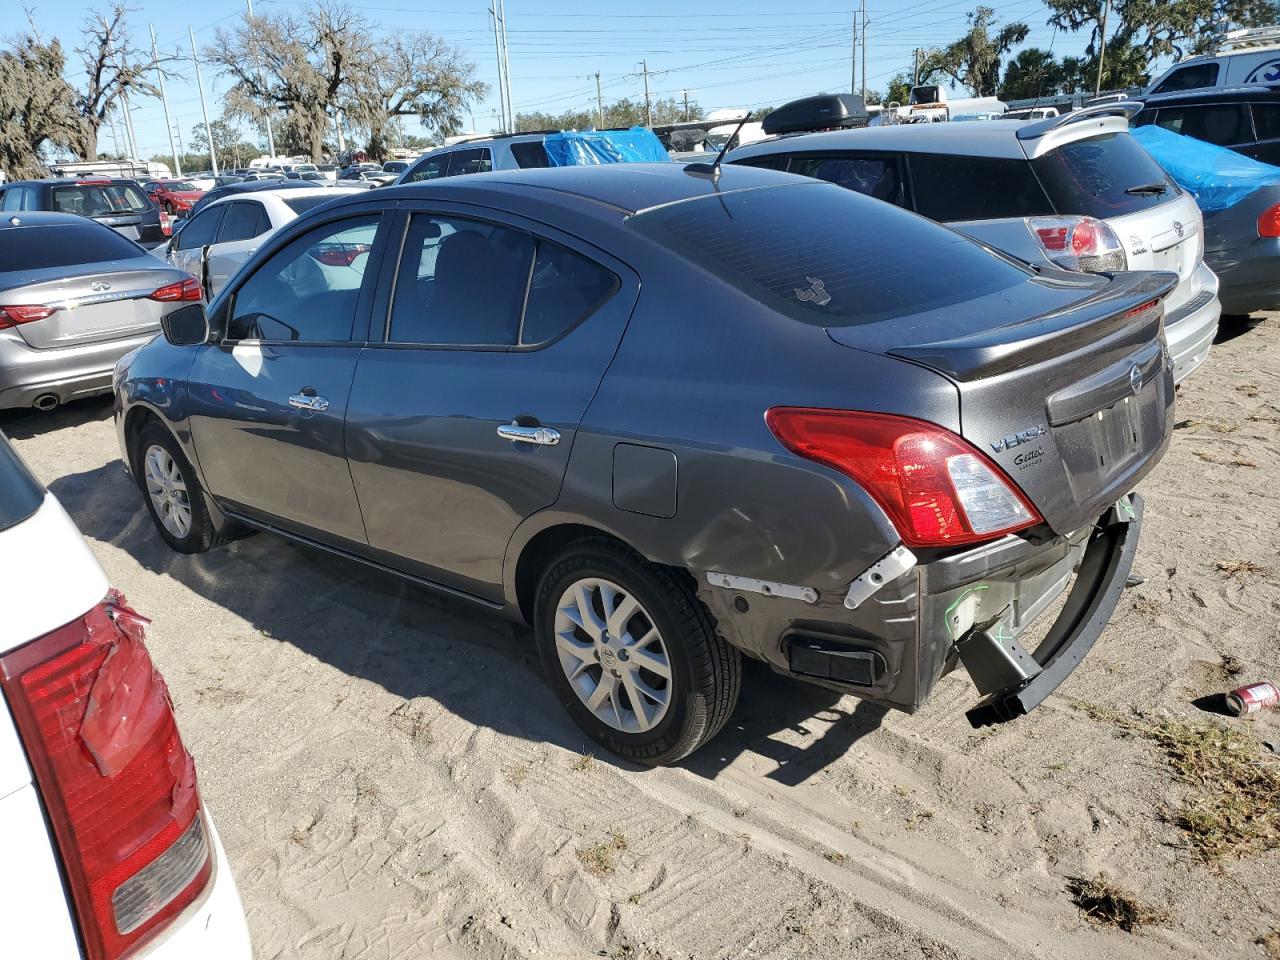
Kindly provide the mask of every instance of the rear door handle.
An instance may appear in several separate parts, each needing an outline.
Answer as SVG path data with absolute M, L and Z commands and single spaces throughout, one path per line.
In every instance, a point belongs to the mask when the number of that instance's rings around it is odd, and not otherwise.
M 499 425 L 496 430 L 499 437 L 515 442 L 521 442 L 542 445 L 556 445 L 560 440 L 561 436 L 558 430 L 544 426 L 523 426 L 514 421 L 510 424 Z
M 321 412 L 328 410 L 329 402 L 326 398 L 318 396 L 313 393 L 304 393 L 291 395 L 288 399 L 288 404 L 297 409 Z

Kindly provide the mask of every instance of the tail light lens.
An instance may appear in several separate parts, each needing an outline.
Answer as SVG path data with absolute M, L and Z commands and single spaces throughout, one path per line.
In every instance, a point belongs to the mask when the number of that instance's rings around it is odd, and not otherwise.
M 1043 522 L 1041 516 L 996 465 L 957 435 L 929 422 L 891 415 L 807 408 L 777 407 L 766 412 L 766 423 L 780 442 L 797 455 L 834 468 L 854 480 L 885 510 L 905 543 L 911 546 L 952 546 L 987 540 Z
M 163 235 L 168 236 L 172 236 L 172 220 L 167 211 L 162 210 L 159 214 L 160 225 Z
M 1258 217 L 1257 228 L 1259 238 L 1280 238 L 1280 204 L 1276 204 L 1265 211 Z
M 57 311 L 59 307 L 44 305 L 7 305 L 0 307 L 0 329 L 12 328 L 20 324 L 42 320 L 47 318 Z
M 198 301 L 202 299 L 202 291 L 199 281 L 193 277 L 187 277 L 181 281 L 158 288 L 149 295 L 149 299 L 163 302 L 186 301 Z
M 25 746 L 59 848 L 88 960 L 116 960 L 154 936 L 201 893 L 213 869 L 192 761 L 179 736 L 166 687 L 143 645 L 143 620 L 115 593 L 85 616 L 0 658 L 0 683 Z
M 371 248 L 366 244 L 335 244 L 333 245 L 319 245 L 310 251 L 310 255 L 319 263 L 329 266 L 350 266 L 362 255 L 368 252 Z
M 1026 219 L 1027 224 L 1051 260 L 1063 268 L 1085 272 L 1112 272 L 1128 269 L 1127 257 L 1114 230 L 1103 221 L 1088 216 L 1052 216 Z

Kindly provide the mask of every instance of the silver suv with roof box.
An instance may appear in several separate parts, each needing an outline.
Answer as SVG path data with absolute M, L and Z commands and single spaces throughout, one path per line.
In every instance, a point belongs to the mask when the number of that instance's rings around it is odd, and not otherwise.
M 774 138 L 737 149 L 726 157 L 730 163 L 777 169 L 825 180 L 914 211 L 1024 260 L 1091 272 L 1109 273 L 1126 270 L 1162 270 L 1178 274 L 1178 284 L 1165 303 L 1166 337 L 1175 364 L 1174 381 L 1181 381 L 1207 359 L 1221 313 L 1218 279 L 1203 261 L 1203 222 L 1194 198 L 1180 189 L 1128 133 L 1128 118 L 1142 107 L 1128 102 L 1100 106 L 1034 122 L 994 120 L 977 123 L 906 124 Z

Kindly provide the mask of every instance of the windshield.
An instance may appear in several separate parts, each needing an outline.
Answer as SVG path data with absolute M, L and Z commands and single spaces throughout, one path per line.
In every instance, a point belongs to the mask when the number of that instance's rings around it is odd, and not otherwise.
M 69 213 L 90 217 L 94 217 L 146 212 L 152 208 L 152 204 L 141 189 L 131 183 L 109 183 L 105 184 L 79 184 L 53 187 L 52 192 L 52 209 L 56 212 Z
M 189 181 L 168 181 L 161 184 L 165 189 L 176 192 L 195 192 L 199 189 L 195 184 Z
M 1032 165 L 1056 210 L 1062 214 L 1088 215 L 1102 219 L 1125 215 L 1157 206 L 1180 194 L 1178 189 L 1158 163 L 1126 132 L 1106 134 L 1065 144 L 1032 161 Z
M 1024 284 L 1033 274 L 990 252 L 962 235 L 900 209 L 835 185 L 813 183 L 794 186 L 738 191 L 662 207 L 632 217 L 627 224 L 665 247 L 670 248 L 771 308 L 801 322 L 826 327 L 848 327 L 940 309 Z
M 324 195 L 300 197 L 281 197 L 284 203 L 295 213 L 299 215 L 319 205 L 333 200 L 335 195 L 340 194 L 342 191 L 334 191 L 334 196 L 328 193 Z

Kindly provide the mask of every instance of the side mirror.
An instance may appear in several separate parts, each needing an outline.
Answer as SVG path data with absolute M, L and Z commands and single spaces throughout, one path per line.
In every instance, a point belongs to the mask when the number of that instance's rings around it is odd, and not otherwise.
M 176 346 L 190 346 L 201 345 L 207 342 L 209 335 L 209 326 L 203 303 L 195 303 L 171 312 L 164 316 L 161 321 L 162 330 L 167 341 Z

